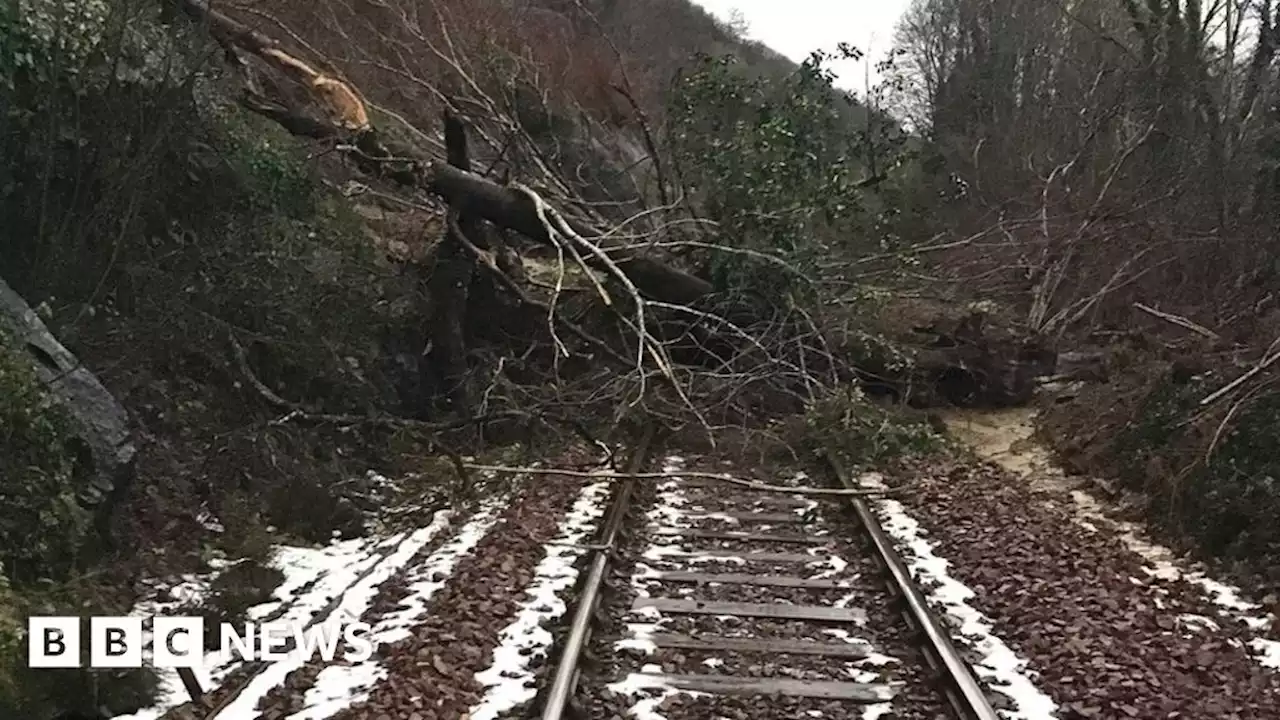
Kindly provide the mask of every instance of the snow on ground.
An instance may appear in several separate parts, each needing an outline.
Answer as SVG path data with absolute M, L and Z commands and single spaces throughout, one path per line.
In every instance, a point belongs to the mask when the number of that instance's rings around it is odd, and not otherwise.
M 574 585 L 580 573 L 574 564 L 586 551 L 581 545 L 595 528 L 603 512 L 611 481 L 600 481 L 586 486 L 561 524 L 556 538 L 547 545 L 546 554 L 535 570 L 535 575 L 525 592 L 528 598 L 518 612 L 515 619 L 501 634 L 501 644 L 495 649 L 493 663 L 488 669 L 476 675 L 476 680 L 489 689 L 483 699 L 470 713 L 470 720 L 491 720 L 535 697 L 536 674 L 530 664 L 537 657 L 546 657 L 554 638 L 542 625 L 563 616 L 567 607 L 561 595 Z
M 645 664 L 639 674 L 633 674 L 607 687 L 616 694 L 638 698 L 628 713 L 637 720 L 666 720 L 658 709 L 667 698 L 683 692 L 675 688 L 655 687 L 652 681 L 642 681 L 641 674 L 662 672 L 659 664 Z M 683 524 L 684 510 L 687 500 L 680 488 L 678 479 L 673 478 L 662 482 L 658 487 L 658 498 L 646 515 L 649 527 L 678 526 Z M 615 643 L 615 650 L 635 649 L 650 655 L 658 650 L 651 637 L 659 630 L 661 615 L 656 608 L 647 607 L 635 612 L 647 621 L 627 623 L 628 635 Z M 630 584 L 638 597 L 651 597 L 645 577 L 656 572 L 643 562 L 638 562 Z M 666 459 L 661 472 L 674 473 L 684 468 L 684 460 L 675 456 Z
M 328 665 L 321 670 L 313 686 L 304 694 L 304 709 L 290 716 L 287 720 L 324 720 L 368 698 L 373 687 L 389 675 L 378 659 L 377 648 L 409 637 L 413 627 L 423 620 L 431 598 L 445 584 L 460 560 L 472 551 L 497 523 L 508 498 L 498 497 L 485 503 L 449 542 L 430 555 L 422 564 L 409 569 L 407 577 L 408 595 L 396 610 L 379 618 L 372 628 L 371 640 L 375 647 L 374 655 L 362 661 L 344 665 Z M 211 720 L 239 720 L 243 715 L 227 715 L 225 711 Z M 256 705 L 256 699 L 247 708 Z
M 702 697 L 706 694 L 664 686 L 661 680 L 663 669 L 660 664 L 647 663 L 639 670 L 607 686 L 612 693 L 637 698 L 627 714 L 637 720 L 666 720 L 658 709 L 670 696 Z M 690 501 L 681 488 L 679 479 L 672 478 L 658 485 L 658 497 L 647 515 L 648 528 L 690 528 L 689 518 L 714 518 L 736 525 L 738 520 L 724 513 L 708 513 L 690 506 Z M 660 564 L 677 557 L 684 564 L 704 561 L 745 562 L 742 558 L 729 556 L 701 556 L 697 553 L 678 549 L 679 537 L 655 535 L 653 541 L 641 556 L 631 580 L 631 586 L 638 597 L 652 597 L 648 590 L 661 571 L 648 563 Z M 631 650 L 651 654 L 658 650 L 651 637 L 661 629 L 663 619 L 658 609 L 647 607 L 632 612 L 642 620 L 628 623 L 626 636 L 614 644 L 615 651 Z M 870 651 L 867 658 L 846 664 L 846 672 L 854 682 L 873 682 L 879 675 L 870 667 L 896 662 L 893 658 Z M 839 575 L 849 564 L 837 554 L 818 556 L 806 566 L 818 571 L 811 579 L 826 579 Z M 863 710 L 863 720 L 874 720 L 892 712 L 892 701 L 867 705 Z M 870 647 L 869 643 L 844 629 L 832 628 L 824 632 L 844 642 Z M 671 474 L 678 473 L 685 465 L 680 457 L 668 457 L 662 471 Z M 811 500 L 794 512 L 803 515 L 812 513 L 820 504 Z M 840 600 L 837 606 L 846 607 L 858 593 L 852 592 Z M 758 524 L 752 530 L 767 532 L 773 528 L 767 524 Z M 714 666 L 718 659 L 710 658 L 703 663 Z M 718 619 L 737 619 L 721 615 Z
M 975 672 L 990 683 L 992 689 L 1005 695 L 1012 701 L 1012 708 L 1000 713 L 1012 720 L 1039 720 L 1055 717 L 1057 706 L 1051 698 L 1036 687 L 1031 676 L 1024 672 L 1026 662 L 994 634 L 991 621 L 967 602 L 976 593 L 948 574 L 949 562 L 935 554 L 918 523 L 908 515 L 901 503 L 895 500 L 884 499 L 873 502 L 880 516 L 882 527 L 900 548 L 905 547 L 908 551 L 904 556 L 914 579 L 922 587 L 931 603 L 942 608 L 960 624 L 957 640 L 967 645 L 981 656 L 973 665 Z M 869 489 L 886 489 L 881 476 L 872 472 L 859 479 L 862 486 Z
M 280 622 L 304 624 L 314 621 L 327 607 L 332 609 L 320 622 L 342 623 L 360 615 L 371 600 L 377 585 L 396 572 L 449 523 L 450 511 L 439 511 L 427 527 L 383 539 L 369 538 L 337 542 L 321 548 L 281 546 L 274 549 L 273 565 L 282 571 L 284 579 L 274 592 L 272 600 L 249 609 L 249 620 L 260 621 L 271 616 Z M 253 708 L 259 698 L 293 669 L 294 661 L 274 663 L 255 678 L 237 700 L 216 716 L 221 720 L 231 720 L 239 717 L 256 718 L 258 714 Z M 154 720 L 172 708 L 187 702 L 189 698 L 174 669 L 161 669 L 160 673 L 161 693 L 155 706 L 114 720 Z M 206 654 L 206 667 L 195 669 L 196 677 L 206 691 L 216 688 L 243 663 L 238 659 L 229 659 L 219 651 Z M 133 614 L 148 616 L 172 612 L 182 601 L 162 603 L 151 601 L 139 604 Z M 202 582 L 193 579 L 185 583 L 185 600 L 198 599 L 207 591 L 211 576 Z M 342 597 L 337 604 L 332 603 L 335 597 Z M 249 696 L 253 703 L 246 706 Z
M 168 600 L 160 600 L 153 596 L 142 601 L 134 608 L 132 614 L 147 617 L 171 613 L 180 607 L 201 602 L 208 593 L 212 581 L 218 572 L 231 565 L 228 563 L 217 563 L 212 573 L 200 575 L 183 575 L 178 582 L 167 589 Z M 156 705 L 128 715 L 118 716 L 114 720 L 155 720 L 171 708 L 186 702 L 189 698 L 176 672 L 171 670 L 157 670 L 158 688 Z M 144 634 L 144 646 L 149 647 L 152 640 L 151 633 L 147 630 Z M 158 581 L 150 584 L 159 586 Z

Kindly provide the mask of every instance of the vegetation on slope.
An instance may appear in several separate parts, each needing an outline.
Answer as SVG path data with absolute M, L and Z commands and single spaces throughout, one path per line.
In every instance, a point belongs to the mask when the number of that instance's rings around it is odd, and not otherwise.
M 886 199 L 902 145 L 895 127 L 832 89 L 819 57 L 801 67 L 745 42 L 688 2 L 422 2 L 419 28 L 366 3 L 242 3 L 227 11 L 320 75 L 357 92 L 373 128 L 342 128 L 312 91 L 251 48 L 190 20 L 206 8 L 198 2 L 34 0 L 0 7 L 0 273 L 39 311 L 52 331 L 130 410 L 139 450 L 131 486 L 111 533 L 122 551 L 102 560 L 71 491 L 77 480 L 55 406 L 34 380 L 23 347 L 0 342 L 0 454 L 8 503 L 34 509 L 0 526 L 0 715 L 22 717 L 125 712 L 146 701 L 149 675 L 25 671 L 16 619 L 66 607 L 121 612 L 142 576 L 199 570 L 218 555 L 264 560 L 272 539 L 316 541 L 364 532 L 371 505 L 360 478 L 370 466 L 425 475 L 420 493 L 449 503 L 453 468 L 426 461 L 437 452 L 471 452 L 509 441 L 556 442 L 562 434 L 623 438 L 635 422 L 634 400 L 669 424 L 705 434 L 731 423 L 754 433 L 767 419 L 822 408 L 853 376 L 848 357 L 827 342 L 856 319 L 867 300 L 845 258 L 890 250 L 896 222 Z M 452 177 L 523 203 L 525 185 L 586 237 L 479 221 L 472 207 L 426 180 L 442 158 L 474 172 Z M 628 286 L 653 269 L 700 289 L 698 298 L 662 301 Z M 222 589 L 226 607 L 195 609 L 227 619 L 255 598 L 256 581 Z M 867 433 L 882 433 L 889 416 L 857 394 L 836 402 L 842 414 L 868 412 Z M 557 250 L 571 258 L 606 247 L 608 261 L 558 270 Z M 370 158 L 366 149 L 401 148 L 415 163 Z M 439 133 L 445 109 L 461 128 L 468 153 L 460 158 L 457 128 Z M 826 302 L 848 309 L 835 322 L 820 311 Z M 226 526 L 219 534 L 200 522 L 207 512 Z M 888 260 L 867 265 L 883 274 L 896 266 Z
M 1238 3 L 993 0 L 915 0 L 901 23 L 896 77 L 905 89 L 897 109 L 928 137 L 933 155 L 965 194 L 936 217 L 939 237 L 931 275 L 1017 309 L 1030 329 L 1055 340 L 1060 349 L 1104 355 L 1109 381 L 1046 404 L 1044 427 L 1068 463 L 1082 470 L 1125 478 L 1128 487 L 1143 492 L 1153 519 L 1209 554 L 1241 561 L 1251 570 L 1274 568 L 1280 541 L 1275 523 L 1277 455 L 1261 450 L 1275 441 L 1274 339 L 1280 334 L 1274 300 L 1279 289 L 1271 247 L 1275 231 L 1278 9 L 1273 0 Z

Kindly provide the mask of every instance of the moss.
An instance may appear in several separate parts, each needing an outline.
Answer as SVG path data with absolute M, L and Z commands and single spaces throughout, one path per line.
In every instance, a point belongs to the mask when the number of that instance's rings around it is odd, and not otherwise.
M 0 718 L 47 718 L 59 711 L 95 713 L 103 706 L 117 712 L 128 712 L 147 704 L 155 692 L 155 679 L 150 671 L 31 670 L 27 666 L 25 640 L 26 618 L 34 614 L 55 615 L 120 614 L 124 609 L 99 597 L 100 590 L 75 580 L 80 552 L 91 525 L 91 514 L 77 502 L 78 470 L 70 444 L 69 420 L 50 400 L 26 359 L 12 349 L 13 339 L 0 330 L 0 479 L 0 502 L 6 510 L 0 517 L 0 698 Z
M 25 639 L 25 618 L 34 615 L 90 616 L 122 614 L 125 610 L 114 596 L 91 582 L 79 580 L 21 588 L 16 587 L 0 573 L 0 718 L 96 717 L 104 714 L 108 717 L 132 712 L 152 704 L 158 688 L 157 678 L 150 668 L 91 670 L 87 668 L 50 669 L 32 669 L 27 666 Z
M 51 402 L 25 358 L 12 349 L 12 340 L 0 331 L 0 475 L 5 481 L 0 487 L 0 505 L 6 509 L 0 517 L 0 560 L 9 578 L 20 583 L 31 582 L 44 578 L 63 579 L 75 569 L 78 554 L 91 521 L 90 513 L 77 502 L 77 467 L 70 444 L 73 440 L 66 416 Z

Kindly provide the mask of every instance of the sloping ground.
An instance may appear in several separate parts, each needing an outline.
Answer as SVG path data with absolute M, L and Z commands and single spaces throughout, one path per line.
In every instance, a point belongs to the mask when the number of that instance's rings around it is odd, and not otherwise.
M 1244 377 L 1268 357 L 1259 347 L 1240 347 L 1214 353 L 1192 348 L 1166 358 L 1151 358 L 1151 353 L 1115 348 L 1108 352 L 1109 379 L 1045 398 L 1040 405 L 1040 435 L 1066 468 L 1093 478 L 1100 493 L 1123 496 L 1132 517 L 1145 519 L 1161 541 L 1214 564 L 1237 581 L 1258 589 L 1261 596 L 1280 593 L 1280 526 L 1275 521 L 1280 505 L 1274 478 L 1280 475 L 1274 446 L 1280 427 L 1280 397 L 1274 393 L 1274 378 L 1266 371 L 1252 378 Z M 1125 354 L 1138 356 L 1126 362 Z

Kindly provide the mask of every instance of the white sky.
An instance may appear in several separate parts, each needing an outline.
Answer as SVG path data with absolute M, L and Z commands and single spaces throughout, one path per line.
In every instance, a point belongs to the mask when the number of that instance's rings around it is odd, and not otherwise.
M 731 10 L 738 9 L 749 23 L 749 38 L 762 42 L 778 52 L 798 62 L 817 49 L 833 51 L 839 42 L 848 42 L 865 52 L 870 66 L 864 67 L 864 63 L 843 63 L 831 67 L 839 76 L 838 85 L 861 94 L 865 84 L 864 68 L 872 69 L 872 84 L 877 80 L 872 67 L 890 49 L 896 22 L 911 0 L 693 0 L 718 17 L 728 20 Z

